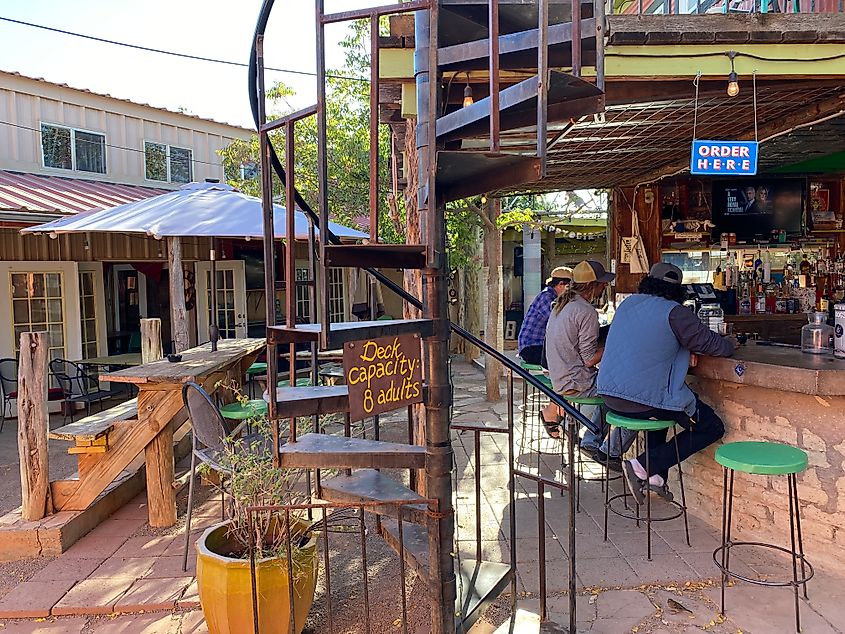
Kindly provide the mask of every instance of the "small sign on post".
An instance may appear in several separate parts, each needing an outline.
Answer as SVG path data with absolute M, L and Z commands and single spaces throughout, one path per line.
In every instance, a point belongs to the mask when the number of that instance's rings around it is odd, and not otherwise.
M 349 393 L 350 414 L 351 420 L 360 420 L 422 401 L 421 341 L 418 333 L 345 343 L 343 354 L 343 366 Z
M 722 141 L 694 140 L 692 146 L 690 173 L 694 175 L 729 175 L 752 176 L 757 174 L 758 150 L 758 141 Z

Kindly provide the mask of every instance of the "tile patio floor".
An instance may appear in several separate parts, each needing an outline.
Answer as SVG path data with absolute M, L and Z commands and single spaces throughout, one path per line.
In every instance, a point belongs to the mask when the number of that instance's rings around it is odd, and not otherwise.
M 696 632 L 769 634 L 793 631 L 793 600 L 790 590 L 753 587 L 740 583 L 728 589 L 728 614 L 725 620 L 718 617 L 718 579 L 711 554 L 718 537 L 700 518 L 690 515 L 691 548 L 686 545 L 681 519 L 656 526 L 651 563 L 645 559 L 645 531 L 630 522 L 611 515 L 608 542 L 602 536 L 604 494 L 597 480 L 581 484 L 581 512 L 577 514 L 578 631 L 614 634 Z M 108 519 L 58 559 L 29 562 L 29 573 L 0 598 L 0 633 L 197 634 L 207 631 L 198 604 L 194 574 L 196 557 L 191 551 L 188 572 L 181 572 L 182 533 L 180 527 L 160 532 L 147 527 L 145 502 L 141 496 Z M 567 622 L 567 498 L 548 490 L 544 499 L 549 622 L 539 625 L 539 531 L 536 484 L 520 480 L 515 505 L 517 537 L 518 612 L 509 620 L 511 596 L 502 596 L 473 630 L 472 634 L 515 632 L 564 632 Z M 495 561 L 506 561 L 509 553 L 509 516 L 506 473 L 507 453 L 506 436 L 482 436 L 481 481 L 482 557 Z M 472 434 L 455 432 L 457 553 L 466 559 L 475 557 L 475 467 Z M 841 578 L 820 573 L 809 583 L 810 601 L 802 601 L 803 632 L 813 634 L 845 631 L 845 611 Z M 455 422 L 506 422 L 507 403 L 489 404 L 484 399 L 483 376 L 476 368 L 457 362 L 453 364 Z M 517 438 L 516 453 L 520 469 L 561 479 L 558 447 L 541 437 L 537 422 L 529 419 L 526 441 Z M 767 575 L 789 570 L 783 562 L 760 557 L 735 558 L 736 565 L 746 572 Z M 207 499 L 196 507 L 194 528 L 196 532 L 219 520 L 219 499 Z M 401 632 L 390 620 L 378 632 Z M 14 442 L 14 435 L 2 434 L 0 443 Z M 180 498 L 180 522 L 184 512 L 184 491 Z M 412 631 L 424 633 L 427 626 L 418 624 Z M 587 477 L 598 477 L 598 471 L 588 471 Z M 364 631 L 362 626 L 342 631 Z M 550 452 L 540 455 L 529 448 Z

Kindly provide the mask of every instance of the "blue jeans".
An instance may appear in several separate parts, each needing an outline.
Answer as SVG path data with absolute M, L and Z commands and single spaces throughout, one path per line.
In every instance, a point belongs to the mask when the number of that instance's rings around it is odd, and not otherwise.
M 597 449 L 601 443 L 606 433 L 606 426 L 604 422 L 604 408 L 600 406 L 588 405 L 580 405 L 580 412 L 590 421 L 590 425 L 584 425 L 585 431 L 580 443 L 580 448 L 590 451 Z M 596 389 L 593 385 L 591 388 L 576 394 L 566 395 L 568 396 L 589 397 L 596 396 Z
M 617 428 L 612 429 L 608 437 L 608 427 L 605 422 L 606 408 L 602 406 L 586 405 L 580 405 L 580 411 L 590 421 L 592 425 L 585 425 L 585 431 L 580 443 L 581 450 L 593 451 L 598 449 L 614 458 L 620 457 L 633 443 L 637 436 L 636 432 Z M 597 392 L 595 386 L 576 395 L 582 397 L 595 396 Z

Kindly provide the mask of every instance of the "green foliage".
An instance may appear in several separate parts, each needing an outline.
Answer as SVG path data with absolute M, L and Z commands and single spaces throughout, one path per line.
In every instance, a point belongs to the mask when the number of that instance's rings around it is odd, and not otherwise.
M 472 201 L 459 201 L 447 204 L 445 216 L 448 263 L 450 269 L 478 266 L 474 257 L 480 237 L 479 230 L 482 224 L 479 214 L 480 207 Z

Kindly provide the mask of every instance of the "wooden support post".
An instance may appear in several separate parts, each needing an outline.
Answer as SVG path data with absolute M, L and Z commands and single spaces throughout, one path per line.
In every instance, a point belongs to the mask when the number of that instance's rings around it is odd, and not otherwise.
M 52 511 L 48 473 L 48 443 L 49 421 L 47 407 L 47 365 L 49 342 L 47 332 L 23 332 L 20 338 L 20 350 L 17 405 L 18 409 L 18 444 L 22 502 L 22 519 L 29 521 L 39 520 Z
M 140 319 L 141 339 L 141 347 L 142 363 L 145 364 L 162 359 L 163 357 L 161 333 L 161 320 L 157 318 Z
M 168 398 L 166 402 L 161 400 L 161 396 L 155 391 L 140 390 L 138 401 L 139 420 L 146 413 L 147 424 L 156 427 L 162 425 L 161 430 L 145 448 L 147 497 L 149 508 L 149 522 L 151 527 L 169 527 L 176 523 L 175 489 L 171 486 L 175 478 L 173 443 L 174 434 L 172 419 L 181 404 L 181 394 L 175 404 L 173 398 Z
M 501 287 L 502 241 L 501 231 L 496 223 L 501 211 L 501 201 L 497 198 L 492 198 L 487 200 L 487 209 L 482 210 L 484 217 L 484 254 L 487 271 L 486 285 L 487 289 L 487 312 L 484 336 L 484 341 L 495 349 L 502 349 L 502 329 L 501 316 L 502 308 Z M 499 383 L 502 375 L 502 368 L 499 362 L 488 355 L 485 361 L 486 395 L 488 401 L 499 401 L 501 396 Z
M 174 352 L 179 353 L 189 348 L 189 340 L 187 318 L 187 311 L 185 301 L 184 278 L 182 259 L 181 239 L 177 237 L 167 237 L 169 276 L 169 288 L 171 311 L 171 338 L 173 342 Z

